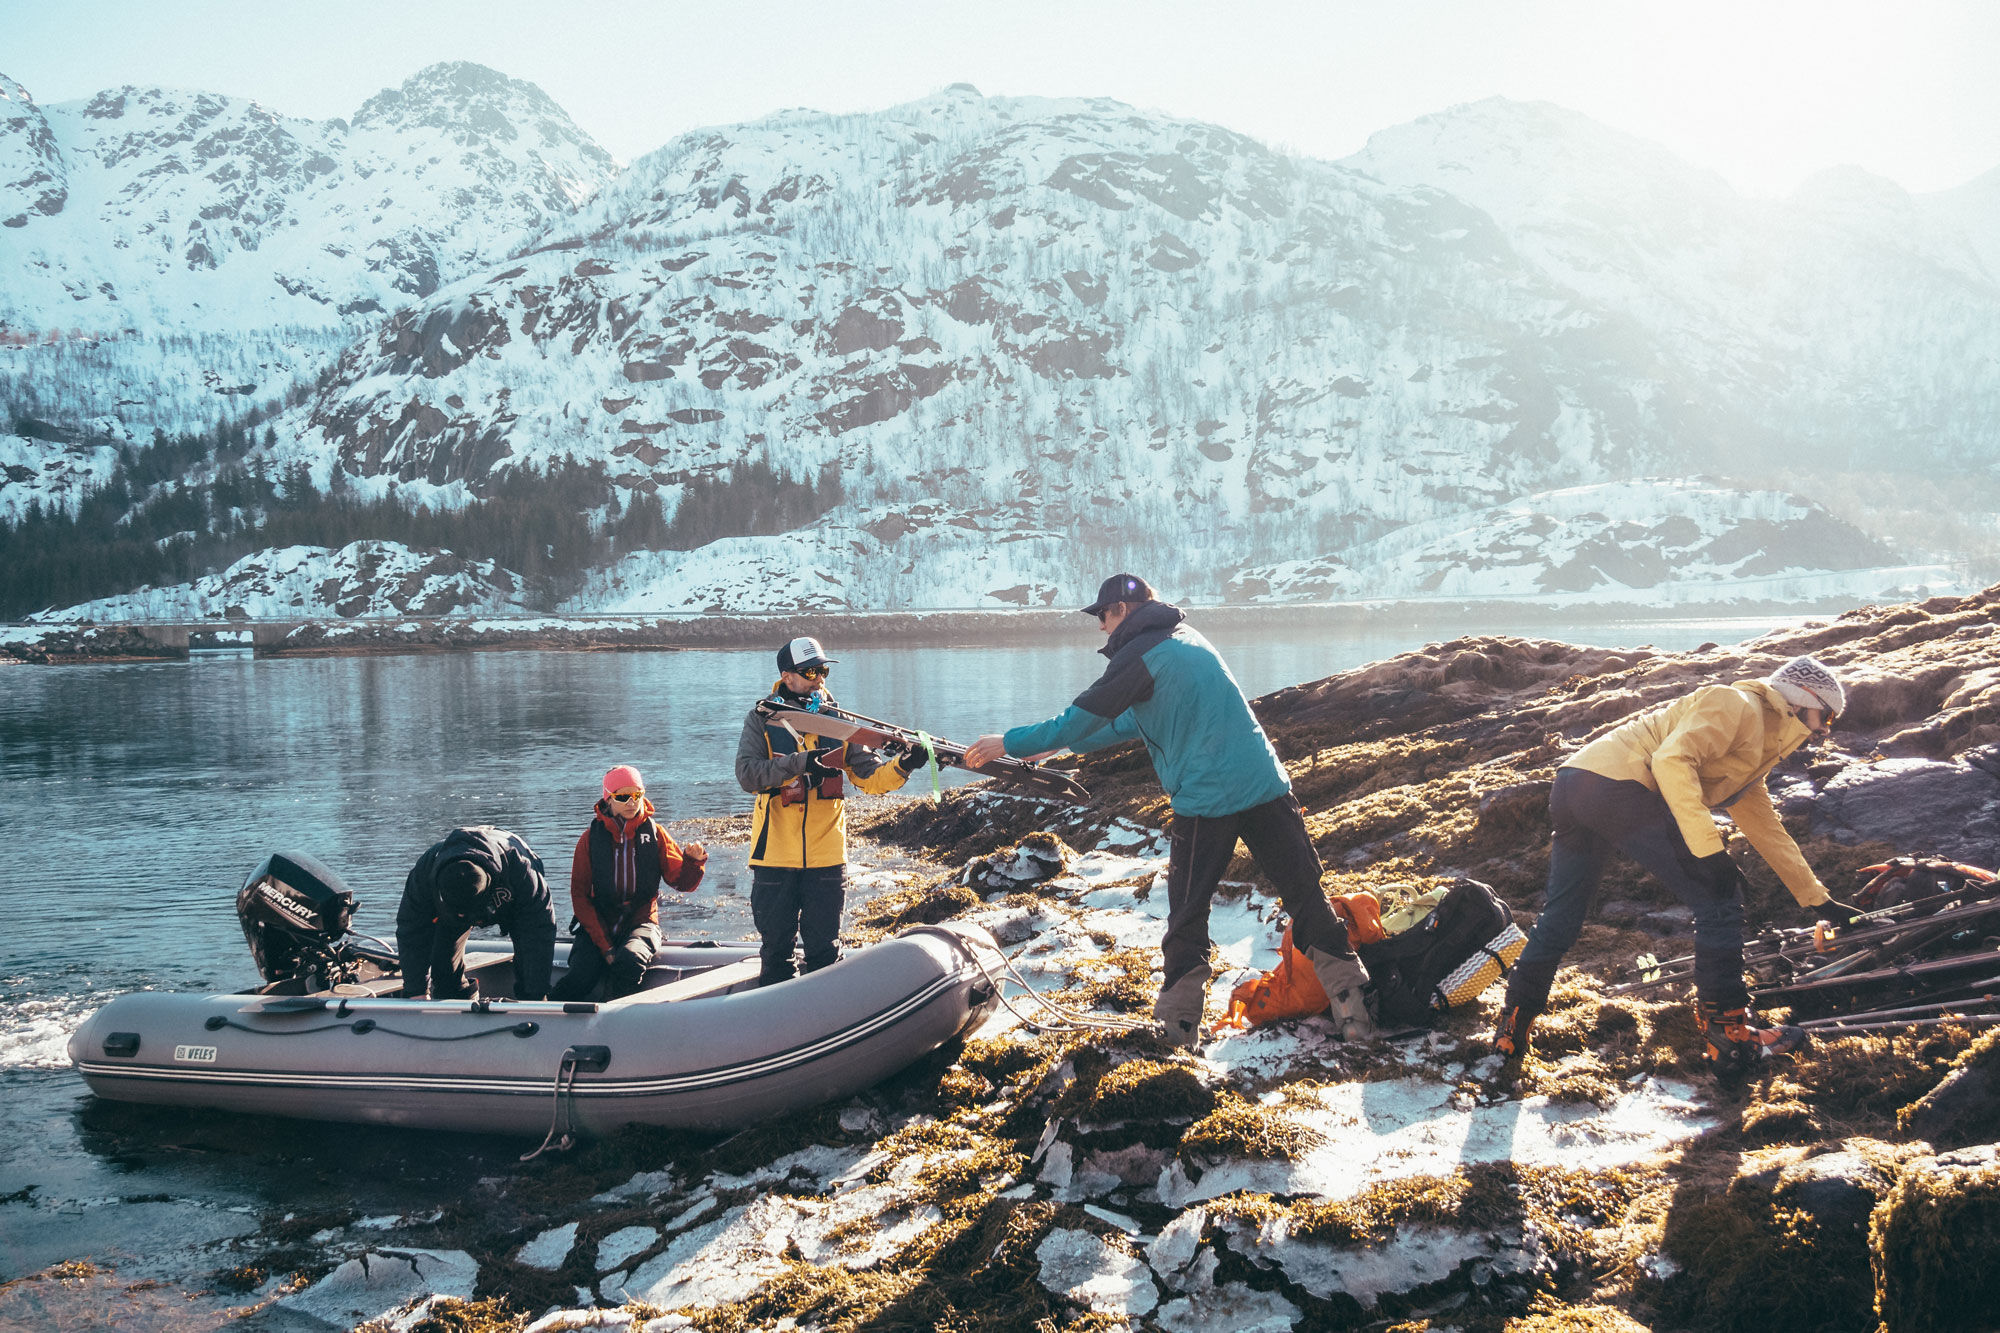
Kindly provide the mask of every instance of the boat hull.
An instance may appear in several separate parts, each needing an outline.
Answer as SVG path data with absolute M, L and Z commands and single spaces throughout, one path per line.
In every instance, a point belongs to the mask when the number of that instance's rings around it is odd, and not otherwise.
M 602 1133 L 630 1123 L 722 1131 L 852 1095 L 942 1046 L 981 1021 L 998 1001 L 987 975 L 998 975 L 998 956 L 990 937 L 975 927 L 921 927 L 852 953 L 834 965 L 778 986 L 662 1000 L 655 991 L 600 1005 L 141 993 L 119 997 L 85 1021 L 70 1042 L 70 1057 L 94 1093 L 107 1099 L 304 1118 L 538 1136 L 560 1118 L 567 1127 Z

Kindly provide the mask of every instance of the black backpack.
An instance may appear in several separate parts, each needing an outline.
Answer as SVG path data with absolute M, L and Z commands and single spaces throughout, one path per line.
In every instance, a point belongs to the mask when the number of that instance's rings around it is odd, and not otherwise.
M 1357 945 L 1357 950 L 1373 983 L 1378 1022 L 1388 1028 L 1428 1026 L 1442 1005 L 1438 984 L 1512 924 L 1512 912 L 1489 885 L 1466 877 L 1454 881 L 1445 898 L 1415 926 L 1381 941 Z

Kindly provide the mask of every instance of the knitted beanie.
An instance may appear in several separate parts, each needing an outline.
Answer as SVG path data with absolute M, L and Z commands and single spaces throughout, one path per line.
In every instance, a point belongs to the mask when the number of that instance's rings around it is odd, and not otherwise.
M 604 798 L 609 798 L 616 792 L 623 790 L 644 790 L 645 785 L 639 771 L 636 767 L 629 765 L 619 765 L 610 769 L 604 776 L 602 793 Z
M 1846 708 L 1845 690 L 1829 669 L 1810 656 L 1800 656 L 1784 664 L 1766 679 L 1793 707 L 1822 709 L 1834 716 L 1844 713 Z

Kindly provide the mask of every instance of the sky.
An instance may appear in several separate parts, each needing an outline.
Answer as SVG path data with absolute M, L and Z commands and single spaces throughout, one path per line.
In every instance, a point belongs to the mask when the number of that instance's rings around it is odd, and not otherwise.
M 756 5 L 627 0 L 346 0 L 339 4 L 265 0 L 0 0 L 0 68 L 47 105 L 126 83 L 202 89 L 253 98 L 288 116 L 348 116 L 370 95 L 439 60 L 472 60 L 537 84 L 622 162 L 633 160 L 688 129 L 748 120 L 789 107 L 845 112 L 877 110 L 966 81 L 990 95 L 1101 96 L 1220 125 L 1307 155 L 1336 159 L 1359 149 L 1372 132 L 1488 95 L 1554 102 L 1663 145 L 1753 195 L 1784 195 L 1820 169 L 1855 164 L 1918 192 L 1948 189 L 2000 166 L 2000 4 L 1989 0 L 1376 0 L 1236 0 L 1218 4 L 1174 0 L 931 0 L 764 0 Z

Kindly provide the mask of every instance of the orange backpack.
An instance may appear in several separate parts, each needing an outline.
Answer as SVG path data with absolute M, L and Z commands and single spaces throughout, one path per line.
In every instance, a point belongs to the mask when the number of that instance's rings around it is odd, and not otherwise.
M 1284 931 L 1278 965 L 1270 971 L 1241 983 L 1232 991 L 1229 1015 L 1220 1025 L 1243 1028 L 1326 1011 L 1329 1002 L 1309 960 L 1294 944 L 1290 926 Z M 1387 939 L 1381 920 L 1379 900 L 1371 893 L 1365 892 L 1331 897 L 1330 905 L 1347 922 L 1350 944 L 1358 945 Z

